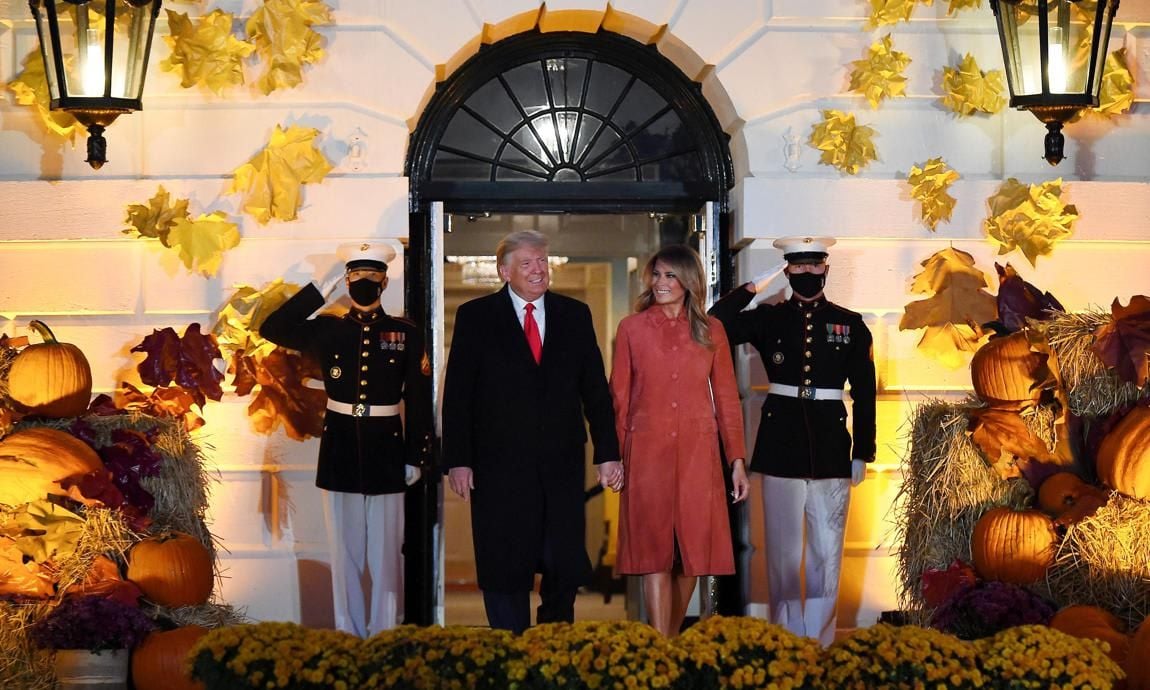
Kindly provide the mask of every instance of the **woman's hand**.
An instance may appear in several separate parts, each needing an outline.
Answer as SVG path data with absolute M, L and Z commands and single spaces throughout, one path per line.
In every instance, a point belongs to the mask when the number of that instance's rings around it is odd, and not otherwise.
M 733 489 L 731 493 L 733 499 L 733 503 L 738 503 L 743 501 L 748 497 L 750 485 L 745 468 L 745 462 L 743 458 L 737 458 L 732 463 L 732 481 Z
M 621 491 L 624 485 L 624 471 L 622 462 L 618 461 L 608 461 L 597 466 L 598 476 L 600 485 L 605 488 L 609 488 L 616 492 Z

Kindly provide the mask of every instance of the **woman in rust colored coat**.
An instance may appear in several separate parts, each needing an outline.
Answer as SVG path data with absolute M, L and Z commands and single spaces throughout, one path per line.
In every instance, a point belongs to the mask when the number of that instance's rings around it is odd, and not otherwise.
M 637 302 L 636 313 L 622 320 L 618 328 L 610 385 L 615 407 L 616 423 L 624 464 L 617 566 L 621 573 L 642 575 L 645 601 L 651 625 L 667 636 L 678 633 L 698 576 L 734 573 L 734 564 L 719 443 L 720 435 L 731 464 L 735 503 L 747 498 L 749 485 L 744 465 L 745 451 L 741 410 L 728 343 L 721 322 L 706 315 L 703 299 L 703 271 L 699 255 L 685 246 L 664 247 L 648 261 L 643 274 L 645 288 Z

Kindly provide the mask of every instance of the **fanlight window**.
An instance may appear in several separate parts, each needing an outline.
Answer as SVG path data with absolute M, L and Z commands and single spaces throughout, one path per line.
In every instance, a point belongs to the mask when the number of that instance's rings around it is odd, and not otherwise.
M 439 141 L 432 170 L 431 180 L 509 181 L 520 182 L 612 182 L 695 181 L 704 178 L 704 164 L 695 140 L 672 105 L 644 80 L 614 64 L 587 57 L 538 58 L 502 72 L 471 93 L 457 109 Z

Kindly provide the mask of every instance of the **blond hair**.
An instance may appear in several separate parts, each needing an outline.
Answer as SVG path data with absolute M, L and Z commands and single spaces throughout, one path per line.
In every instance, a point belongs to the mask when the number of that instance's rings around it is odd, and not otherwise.
M 522 247 L 527 246 L 547 250 L 549 243 L 547 236 L 540 232 L 533 230 L 523 230 L 510 233 L 501 240 L 496 249 L 497 266 L 503 266 L 513 252 Z

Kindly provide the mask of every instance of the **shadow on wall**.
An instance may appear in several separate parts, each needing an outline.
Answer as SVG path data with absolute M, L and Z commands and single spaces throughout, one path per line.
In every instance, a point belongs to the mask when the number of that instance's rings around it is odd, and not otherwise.
M 297 569 L 301 596 L 300 607 L 300 625 L 311 628 L 335 628 L 332 600 L 331 571 L 328 564 L 320 561 L 300 559 L 297 563 Z

